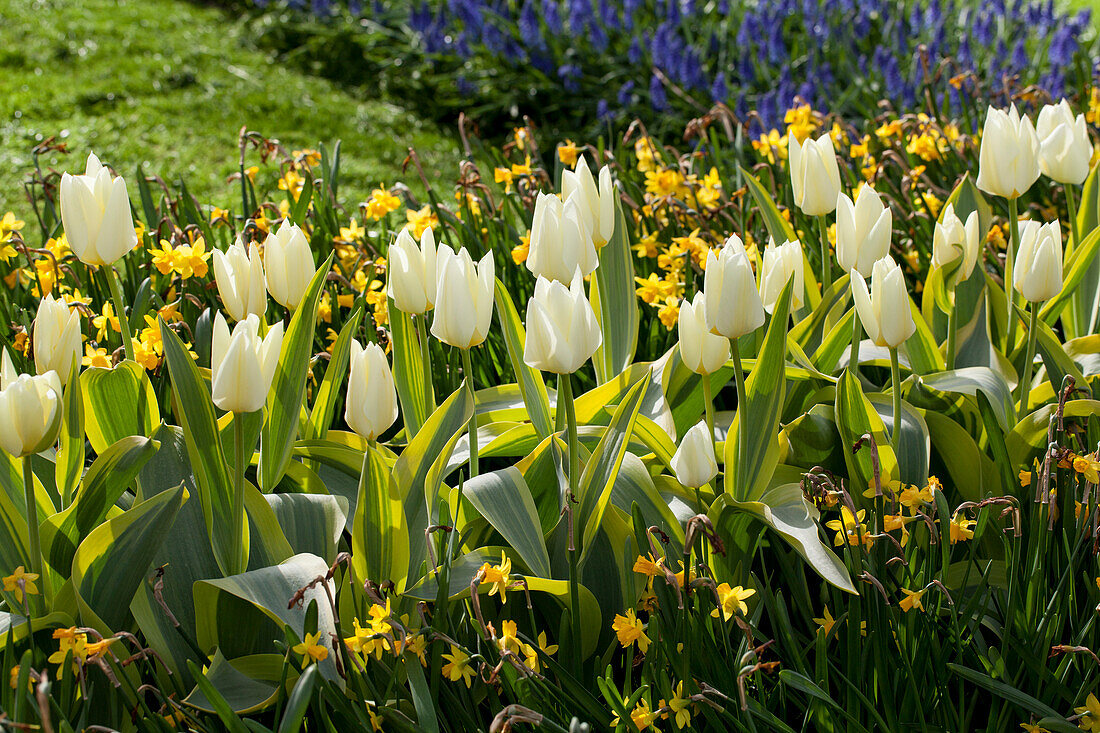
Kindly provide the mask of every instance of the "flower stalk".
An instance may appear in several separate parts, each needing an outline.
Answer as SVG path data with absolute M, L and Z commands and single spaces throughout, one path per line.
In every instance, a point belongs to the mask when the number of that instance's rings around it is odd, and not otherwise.
M 119 321 L 125 356 L 127 360 L 135 360 L 134 348 L 119 277 L 113 265 L 108 265 L 104 268 L 117 317 Z

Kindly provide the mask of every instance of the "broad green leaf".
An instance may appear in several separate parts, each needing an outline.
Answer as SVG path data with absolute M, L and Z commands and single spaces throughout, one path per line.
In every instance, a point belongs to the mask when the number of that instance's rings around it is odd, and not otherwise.
M 648 526 L 657 526 L 668 535 L 672 543 L 668 551 L 674 556 L 682 551 L 684 536 L 683 526 L 661 496 L 643 461 L 632 453 L 627 452 L 624 456 L 611 495 L 612 505 L 619 508 L 625 515 L 630 516 L 633 504 L 638 506 Z
M 1033 458 L 1041 458 L 1047 448 L 1047 433 L 1050 419 L 1057 409 L 1057 404 L 1048 404 L 1034 410 L 1019 421 L 1005 437 L 1005 443 L 1012 466 L 1013 473 L 1022 468 L 1030 470 Z M 1100 401 L 1083 399 L 1066 401 L 1063 415 L 1066 420 L 1087 420 L 1092 417 L 1100 417 Z
M 351 341 L 358 330 L 364 313 L 363 305 L 358 305 L 343 326 L 331 350 L 331 356 L 321 384 L 317 390 L 313 407 L 311 411 L 304 437 L 308 439 L 324 438 L 332 420 L 335 402 L 340 392 L 344 390 L 346 383 L 345 379 L 348 369 Z
M 57 488 L 62 500 L 62 507 L 68 506 L 80 481 L 85 459 L 85 446 L 84 407 L 80 384 L 79 363 L 75 362 L 64 391 L 63 402 L 62 423 L 56 459 L 56 471 Z
M 1000 374 L 986 367 L 967 367 L 923 376 L 921 380 L 924 385 L 940 391 L 975 396 L 979 391 L 985 394 L 994 410 L 1002 430 L 1008 430 L 1015 421 L 1015 413 L 1013 407 L 1013 397 L 1008 385 Z
M 900 480 L 905 484 L 911 484 L 924 487 L 927 483 L 930 458 L 930 447 L 931 443 L 928 426 L 923 418 L 921 411 L 915 408 L 906 401 L 902 400 L 899 447 L 895 456 L 899 462 Z M 893 398 L 890 393 L 869 394 L 868 399 L 877 411 L 882 422 L 892 430 L 893 420 Z
M 951 419 L 934 411 L 921 411 L 922 416 L 928 426 L 932 447 L 938 459 L 944 463 L 948 473 L 943 483 L 955 490 L 967 501 L 979 501 L 988 496 L 1000 496 L 1004 493 L 999 470 L 992 460 L 982 452 L 967 431 Z
M 554 431 L 546 385 L 541 372 L 526 365 L 523 360 L 524 347 L 526 336 L 524 328 L 507 288 L 498 277 L 495 287 L 495 313 L 502 330 L 510 362 L 517 380 L 517 384 L 529 417 L 540 438 L 544 438 Z
M 285 708 L 283 717 L 279 726 L 278 733 L 297 733 L 301 728 L 307 710 L 318 682 L 317 677 L 318 666 L 310 664 L 302 674 L 294 686 Z
M 123 361 L 112 369 L 94 367 L 86 369 L 80 376 L 80 380 L 86 433 L 93 450 L 98 454 L 120 439 L 132 435 L 149 436 L 160 422 L 160 413 L 156 394 L 144 368 L 132 361 Z M 162 327 L 162 333 L 170 331 L 167 327 Z
M 1053 325 L 1078 294 L 1091 287 L 1095 293 L 1096 282 L 1087 283 L 1085 279 L 1092 275 L 1097 261 L 1097 254 L 1100 250 L 1100 227 L 1087 235 L 1073 251 L 1066 256 L 1062 289 L 1057 295 L 1044 303 L 1040 311 L 1040 317 L 1048 324 Z M 1082 308 L 1080 315 L 1082 322 L 1082 327 L 1074 329 L 1074 333 L 1085 336 L 1088 332 L 1083 320 L 1091 317 L 1091 309 Z
M 286 469 L 299 426 L 299 417 L 303 407 L 310 359 L 313 353 L 313 339 L 322 287 L 330 269 L 334 253 L 332 253 L 314 275 L 284 334 L 278 364 L 265 407 L 265 419 L 261 434 L 260 458 L 257 473 L 259 488 L 266 493 L 271 491 L 278 483 Z
M 260 711 L 274 704 L 277 698 L 284 668 L 284 656 L 277 654 L 262 654 L 250 655 L 228 660 L 217 650 L 211 660 L 209 668 L 203 676 L 210 686 L 198 686 L 183 700 L 186 704 L 208 713 L 215 713 L 215 705 L 204 692 L 204 688 L 213 688 L 233 712 L 243 715 Z M 293 670 L 288 670 L 289 676 L 296 674 Z
M 799 239 L 791 225 L 780 213 L 778 208 L 769 192 L 752 173 L 741 166 L 740 172 L 747 185 L 748 189 L 762 216 L 769 236 L 778 244 Z
M 1067 336 L 1082 336 L 1095 332 L 1096 326 L 1100 319 L 1100 259 L 1092 258 L 1088 268 L 1074 292 L 1072 300 L 1072 318 L 1067 319 Z M 1078 231 L 1086 238 L 1100 227 L 1100 166 L 1094 166 L 1084 183 L 1078 215 Z M 1072 254 L 1078 243 L 1068 240 L 1066 250 L 1067 257 Z
M 628 225 L 623 213 L 620 198 L 615 196 L 615 230 L 610 240 L 599 251 L 599 266 L 591 279 L 590 297 L 602 334 L 602 342 L 592 358 L 598 382 L 602 384 L 621 372 L 631 363 L 636 350 L 640 320 L 635 289 L 633 258 L 628 235 Z
M 536 576 L 551 577 L 550 563 L 533 498 L 520 470 L 513 465 L 507 468 L 473 477 L 464 483 L 463 497 L 499 532 Z
M 1041 357 L 1045 367 L 1047 380 L 1056 394 L 1061 390 L 1063 382 L 1066 376 L 1072 376 L 1077 386 L 1086 387 L 1087 383 L 1074 361 L 1066 352 L 1060 340 L 1051 327 L 1041 319 L 1036 322 L 1037 330 L 1037 354 Z M 1030 405 L 1033 410 L 1036 404 L 1031 401 Z M 1032 385 L 1027 385 L 1028 389 L 1032 389 Z
M 898 464 L 891 445 L 885 424 L 872 404 L 864 394 L 856 375 L 846 370 L 838 382 L 835 407 L 836 411 L 836 422 L 848 471 L 850 492 L 854 498 L 861 496 L 863 491 L 875 485 L 870 452 L 872 447 L 866 443 L 857 451 L 851 452 L 857 441 L 866 434 L 872 434 L 877 445 L 881 479 L 883 486 L 899 478 Z
M 330 563 L 335 562 L 338 543 L 344 528 L 347 508 L 347 500 L 332 495 L 296 494 L 270 494 L 264 495 L 290 545 L 296 553 L 308 553 L 317 555 Z
M 904 344 L 904 349 L 907 355 L 911 370 L 917 374 L 923 375 L 941 371 L 945 368 L 945 360 L 929 327 L 914 301 L 909 299 L 911 315 L 916 326 L 914 333 Z
M 411 440 L 416 435 L 435 409 L 435 399 L 433 386 L 426 372 L 419 339 L 429 339 L 427 316 L 411 316 L 399 310 L 391 297 L 388 302 L 388 311 L 390 318 L 394 381 L 399 400 L 406 433 Z
M 361 469 L 354 521 L 352 528 L 352 565 L 356 578 L 361 582 L 370 579 L 379 584 L 390 579 L 399 593 L 404 590 L 409 564 L 410 535 L 405 523 L 402 500 L 397 491 L 396 483 L 391 477 L 391 468 L 376 448 L 368 446 Z

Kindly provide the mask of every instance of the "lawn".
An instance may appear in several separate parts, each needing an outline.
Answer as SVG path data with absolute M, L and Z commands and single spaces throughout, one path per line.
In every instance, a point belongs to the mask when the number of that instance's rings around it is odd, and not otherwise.
M 22 182 L 32 167 L 32 147 L 53 134 L 67 143 L 71 156 L 52 153 L 42 163 L 62 169 L 81 169 L 89 149 L 129 177 L 138 165 L 172 183 L 182 177 L 203 203 L 236 204 L 236 190 L 225 182 L 235 169 L 237 134 L 242 125 L 282 142 L 288 150 L 343 140 L 343 180 L 355 202 L 379 183 L 393 184 L 409 145 L 417 148 L 429 176 L 452 174 L 458 157 L 455 137 L 388 101 L 354 96 L 332 84 L 276 62 L 252 43 L 244 24 L 218 10 L 173 0 L 0 0 L 6 38 L 21 40 L 0 50 L 0 210 L 26 210 Z

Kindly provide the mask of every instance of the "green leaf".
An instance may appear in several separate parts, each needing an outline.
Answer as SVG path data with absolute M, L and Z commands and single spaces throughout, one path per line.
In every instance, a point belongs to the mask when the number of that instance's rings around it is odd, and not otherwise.
M 344 529 L 347 506 L 347 500 L 332 495 L 298 494 L 270 494 L 264 496 L 295 553 L 311 553 L 321 557 L 330 563 L 335 562 L 338 543 Z
M 56 459 L 55 475 L 57 483 L 57 489 L 62 498 L 62 507 L 68 506 L 80 481 L 85 459 L 85 441 L 84 412 L 83 399 L 80 385 L 79 362 L 75 361 L 64 392 L 62 412 L 62 423 Z
M 351 341 L 357 332 L 364 313 L 363 305 L 358 305 L 343 326 L 331 350 L 331 356 L 321 384 L 317 390 L 313 407 L 311 411 L 304 437 L 308 439 L 324 438 L 332 421 L 335 403 L 340 392 L 344 389 L 346 375 L 350 358 L 350 349 Z
M 361 582 L 370 579 L 379 584 L 387 580 L 394 582 L 398 594 L 404 590 L 409 567 L 410 534 L 406 528 L 402 501 L 391 475 L 391 468 L 377 448 L 368 445 L 360 476 L 355 515 L 352 528 L 352 568 L 357 579 Z
M 955 488 L 966 501 L 979 501 L 987 496 L 999 496 L 1004 494 L 1000 472 L 996 464 L 981 451 L 969 433 L 952 419 L 934 411 L 920 411 L 927 424 L 936 456 L 944 463 L 950 480 L 943 482 Z
M 434 388 L 425 371 L 419 339 L 428 337 L 426 316 L 419 316 L 415 322 L 412 316 L 399 310 L 391 297 L 388 302 L 388 311 L 390 318 L 394 381 L 399 400 L 406 433 L 411 439 L 416 436 L 435 408 Z M 418 336 L 418 329 L 425 332 Z
M 1057 295 L 1044 303 L 1040 311 L 1040 318 L 1052 326 L 1071 303 L 1076 295 L 1081 294 L 1086 287 L 1091 287 L 1095 293 L 1096 283 L 1085 283 L 1086 279 L 1092 274 L 1097 261 L 1097 254 L 1100 249 L 1100 227 L 1085 236 L 1080 244 L 1066 257 L 1062 289 Z M 1082 323 L 1074 332 L 1081 335 L 1087 334 L 1087 324 L 1083 323 L 1086 317 L 1085 310 L 1091 318 L 1091 309 L 1082 309 L 1081 315 Z
M 463 496 L 504 538 L 533 572 L 540 577 L 551 577 L 549 559 L 533 498 L 520 470 L 514 466 L 506 468 L 474 477 L 465 482 Z
M 602 342 L 592 358 L 598 382 L 602 384 L 621 372 L 631 363 L 636 350 L 640 318 L 638 310 L 634 279 L 633 254 L 630 248 L 627 222 L 624 216 L 620 199 L 615 196 L 615 228 L 611 239 L 599 251 L 599 266 L 591 279 L 590 297 L 602 334 Z
M 495 312 L 503 334 L 509 357 L 528 416 L 540 438 L 544 438 L 554 431 L 546 385 L 541 372 L 526 365 L 523 360 L 524 347 L 526 336 L 524 328 L 507 288 L 498 277 L 495 287 Z
M 112 369 L 94 367 L 86 369 L 80 376 L 86 434 L 93 450 L 98 454 L 122 438 L 133 435 L 149 436 L 160 422 L 160 414 L 156 393 L 144 369 L 133 361 L 123 361 Z M 172 330 L 162 325 L 162 333 Z
M 317 665 L 311 664 L 304 671 L 295 685 L 287 703 L 284 714 L 279 726 L 278 733 L 296 733 L 301 729 L 306 712 L 308 708 L 318 681 Z
M 222 713 L 232 712 L 243 715 L 260 711 L 272 705 L 277 698 L 284 665 L 284 656 L 276 654 L 263 654 L 251 655 L 228 660 L 218 651 L 214 655 L 206 672 L 201 676 L 205 682 L 197 685 L 184 701 L 188 705 L 209 713 L 217 713 L 220 706 Z M 206 690 L 216 694 L 217 703 L 207 697 Z M 293 670 L 288 670 L 290 675 L 294 674 Z
M 790 223 L 783 217 L 768 191 L 753 174 L 744 168 L 739 166 L 739 170 L 762 216 L 769 235 L 778 245 L 788 241 L 796 241 L 798 237 Z
M 436 702 L 429 688 L 422 668 L 417 664 L 408 664 L 406 667 L 410 689 L 419 724 L 426 733 L 437 733 L 439 729 L 436 708 Z
M 874 485 L 870 445 L 866 444 L 853 454 L 852 448 L 862 436 L 869 433 L 873 436 L 877 445 L 882 485 L 899 478 L 898 463 L 891 446 L 885 425 L 878 412 L 864 394 L 858 378 L 846 369 L 838 382 L 835 407 L 836 413 L 836 424 L 841 437 L 841 443 L 848 471 L 850 491 L 853 497 L 860 497 L 863 491 Z
M 899 464 L 900 479 L 904 484 L 927 485 L 930 457 L 930 441 L 929 430 L 919 410 L 903 400 L 901 413 L 899 450 L 895 455 Z M 893 399 L 891 394 L 879 393 L 868 397 L 884 424 L 893 427 Z
M 992 407 L 1002 430 L 1008 430 L 1015 421 L 1014 402 L 1010 388 L 1001 375 L 987 367 L 967 367 L 923 376 L 921 380 L 923 385 L 944 392 L 950 392 L 975 397 L 979 391 L 985 395 Z
M 201 671 L 193 663 L 189 663 L 189 668 L 198 685 L 198 690 L 202 695 L 202 700 L 208 704 L 212 710 L 231 733 L 248 733 L 248 729 L 234 711 L 231 706 L 221 693 L 218 687 L 204 677 Z M 220 677 L 225 679 L 224 672 Z
M 334 253 L 331 253 L 314 275 L 302 299 L 292 317 L 283 339 L 278 364 L 265 407 L 265 419 L 261 434 L 260 458 L 257 471 L 259 488 L 267 494 L 278 484 L 286 470 L 299 425 L 299 417 L 303 407 L 310 359 L 313 352 L 313 339 L 322 287 L 330 269 Z
M 948 670 L 968 681 L 985 689 L 1000 698 L 1020 707 L 1023 713 L 1041 714 L 1064 722 L 1064 718 L 1051 708 L 1037 699 L 1032 697 L 1005 683 L 994 679 L 983 673 L 961 665 L 948 662 L 946 666 Z

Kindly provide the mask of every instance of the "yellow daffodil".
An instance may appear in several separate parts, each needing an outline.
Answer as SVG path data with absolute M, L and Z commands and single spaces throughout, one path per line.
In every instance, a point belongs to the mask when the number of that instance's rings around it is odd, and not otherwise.
M 34 595 L 38 594 L 38 589 L 34 582 L 39 578 L 38 574 L 25 572 L 24 566 L 20 565 L 15 570 L 13 574 L 3 577 L 2 581 L 4 591 L 15 594 L 17 602 L 22 603 L 25 589 L 26 595 Z
M 645 625 L 637 618 L 633 609 L 627 609 L 626 614 L 617 614 L 613 621 L 612 627 L 622 647 L 627 648 L 636 643 L 643 654 L 647 651 L 650 641 L 649 637 L 645 634 Z
M 836 622 L 827 606 L 824 607 L 824 608 L 822 617 L 812 618 L 812 621 L 820 627 L 822 633 L 826 636 L 828 636 Z
M 376 221 L 380 220 L 388 214 L 400 207 L 401 203 L 399 198 L 390 193 L 386 188 L 382 187 L 373 190 L 365 205 L 367 216 Z
M 922 598 L 927 589 L 922 589 L 918 591 L 914 591 L 902 588 L 902 592 L 905 596 L 898 604 L 903 612 L 908 612 L 913 609 L 924 610 L 922 603 Z
M 1073 468 L 1076 472 L 1084 477 L 1087 482 L 1094 483 L 1100 483 L 1100 463 L 1095 458 L 1093 453 L 1088 455 L 1075 457 L 1073 461 Z
M 452 682 L 463 681 L 469 689 L 470 688 L 472 679 L 476 676 L 476 672 L 469 662 L 470 657 L 466 653 L 456 646 L 451 645 L 451 653 L 442 655 L 444 659 L 449 661 L 442 668 L 443 675 Z
M 1074 708 L 1074 711 L 1081 716 L 1077 722 L 1079 728 L 1085 731 L 1093 731 L 1094 733 L 1100 731 L 1100 702 L 1094 694 L 1090 693 L 1084 706 Z
M 499 593 L 502 604 L 506 602 L 507 587 L 511 582 L 511 560 L 502 551 L 501 556 L 501 563 L 495 566 L 485 562 L 480 570 L 484 575 L 481 584 L 490 584 L 489 596 Z
M 755 589 L 746 589 L 741 586 L 732 586 L 724 582 L 716 588 L 721 608 L 716 608 L 711 611 L 711 616 L 717 618 L 721 611 L 722 621 L 728 621 L 738 612 L 744 615 L 748 613 L 748 606 L 744 601 L 756 593 Z
M 961 541 L 968 541 L 973 537 L 974 533 L 972 528 L 976 524 L 975 520 L 969 519 L 960 514 L 956 514 L 952 519 L 950 525 L 950 543 L 954 544 Z
M 690 696 L 685 696 L 683 690 L 683 683 L 682 681 L 677 684 L 674 696 L 666 702 L 662 701 L 659 707 L 668 707 L 671 713 L 666 713 L 664 717 L 671 717 L 677 729 L 682 729 L 690 727 L 691 715 L 691 704 Z
M 571 140 L 567 139 L 565 143 L 557 146 L 557 155 L 562 164 L 571 168 L 576 166 L 580 148 Z
M 312 663 L 325 660 L 328 656 L 329 651 L 327 647 L 319 643 L 321 635 L 319 631 L 312 633 L 307 633 L 303 641 L 293 647 L 292 651 L 301 656 L 304 663 Z

